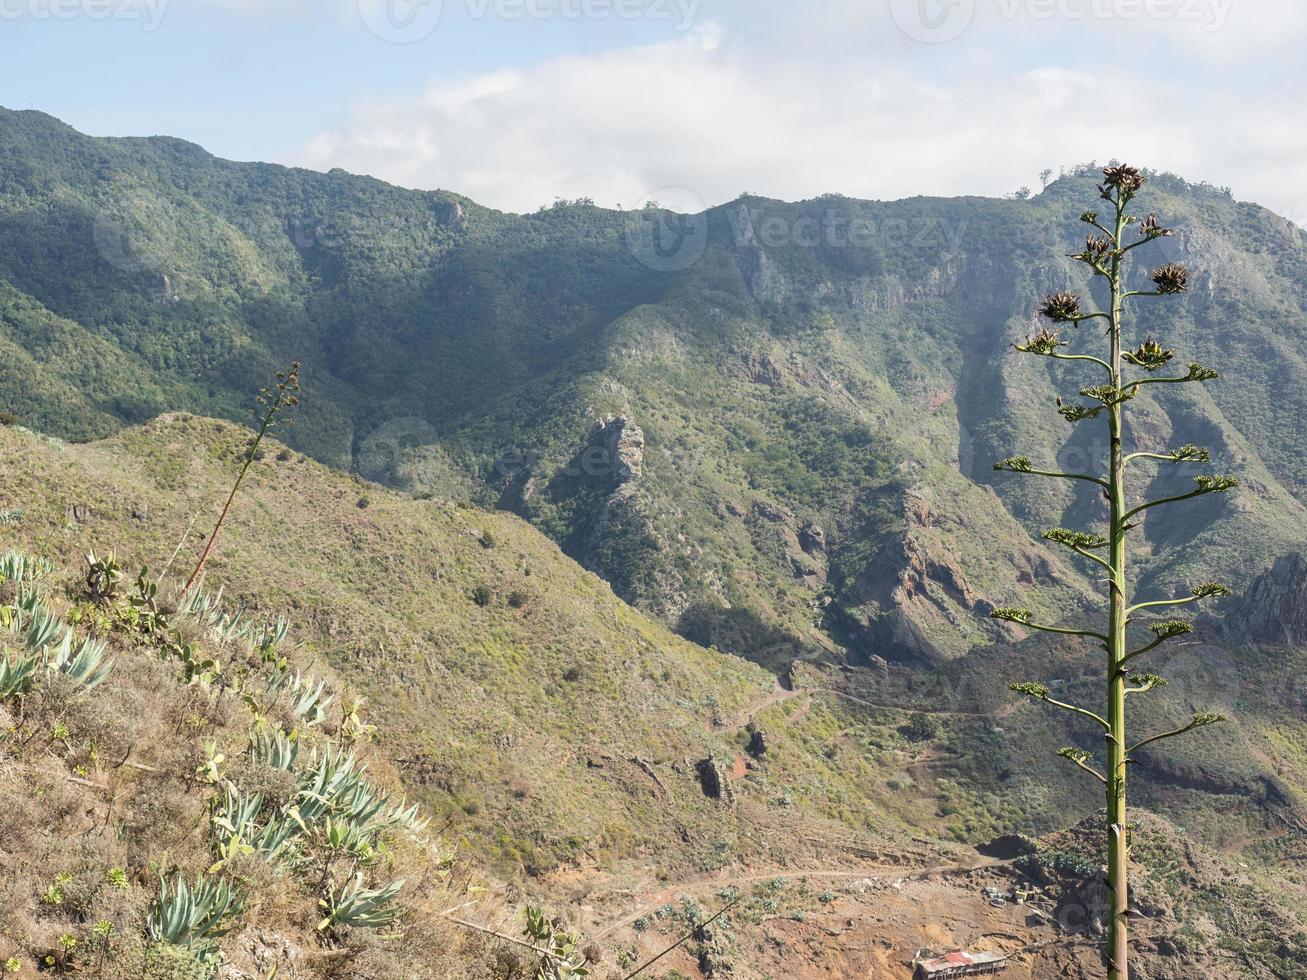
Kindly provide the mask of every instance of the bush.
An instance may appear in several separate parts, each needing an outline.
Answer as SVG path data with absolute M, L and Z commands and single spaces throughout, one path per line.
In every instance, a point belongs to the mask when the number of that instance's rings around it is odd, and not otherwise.
M 482 585 L 478 585 L 471 591 L 471 597 L 478 606 L 485 607 L 491 602 L 492 596 L 492 591 L 488 586 Z
M 938 737 L 941 733 L 942 729 L 938 719 L 922 712 L 916 712 L 911 717 L 899 730 L 908 740 L 917 743 L 930 741 Z

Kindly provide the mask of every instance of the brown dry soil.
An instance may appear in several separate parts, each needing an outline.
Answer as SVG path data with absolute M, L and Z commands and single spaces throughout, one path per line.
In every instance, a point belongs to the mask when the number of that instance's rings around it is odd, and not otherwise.
M 724 931 L 715 924 L 640 974 L 649 977 L 721 978 L 736 980 L 906 980 L 913 975 L 913 957 L 920 949 L 949 950 L 959 948 L 1000 951 L 1012 957 L 1003 977 L 1013 980 L 1056 978 L 1096 980 L 1104 975 L 1093 938 L 1064 931 L 1058 925 L 1011 901 L 992 906 L 981 891 L 989 884 L 1006 891 L 1019 877 L 1005 862 L 915 870 L 871 868 L 784 875 L 772 872 L 721 873 L 644 892 L 632 912 L 617 920 L 590 922 L 591 935 L 599 938 L 605 954 L 599 976 L 626 977 L 628 964 L 642 964 L 689 932 L 682 919 L 657 920 L 657 909 L 680 909 L 687 898 L 712 913 L 729 900 L 733 885 L 754 908 L 733 918 L 729 927 L 730 953 L 715 955 Z M 1211 964 L 1173 961 L 1149 976 L 1179 980 L 1248 975 Z M 748 899 L 782 878 L 775 909 L 761 911 Z M 1136 929 L 1139 940 L 1146 944 L 1150 932 L 1146 925 Z M 650 924 L 638 931 L 633 925 L 639 918 Z M 1054 912 L 1047 899 L 1035 906 Z

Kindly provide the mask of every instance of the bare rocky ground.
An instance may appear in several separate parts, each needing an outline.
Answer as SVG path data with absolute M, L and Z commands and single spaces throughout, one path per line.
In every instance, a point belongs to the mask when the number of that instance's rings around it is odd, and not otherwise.
M 859 858 L 846 841 L 843 860 L 822 859 L 839 842 L 796 838 L 796 849 L 786 867 L 733 867 L 676 881 L 659 880 L 654 866 L 626 868 L 616 873 L 565 872 L 551 878 L 549 887 L 572 898 L 575 920 L 591 940 L 599 978 L 624 978 L 680 940 L 680 944 L 637 975 L 644 977 L 701 980 L 907 980 L 919 951 L 965 949 L 1003 952 L 1011 958 L 1003 978 L 1097 980 L 1105 975 L 1098 953 L 1101 901 L 1095 872 L 1058 871 L 1027 858 L 988 858 L 966 848 L 913 843 L 897 854 L 866 849 Z M 1150 863 L 1136 872 L 1133 975 L 1142 980 L 1268 980 L 1306 976 L 1295 919 L 1265 893 L 1243 893 L 1247 915 L 1280 946 L 1285 957 L 1277 967 L 1221 941 L 1194 943 L 1185 936 L 1212 934 L 1212 922 L 1197 905 L 1168 894 L 1168 882 L 1183 881 L 1186 891 L 1201 895 L 1251 883 L 1239 870 L 1190 843 L 1171 824 L 1145 815 L 1137 827 L 1138 847 Z M 1094 823 L 1090 819 L 1074 829 L 1036 841 L 1017 839 L 997 842 L 1046 853 L 1068 853 L 1095 846 Z M 701 929 L 693 928 L 725 907 L 726 912 Z

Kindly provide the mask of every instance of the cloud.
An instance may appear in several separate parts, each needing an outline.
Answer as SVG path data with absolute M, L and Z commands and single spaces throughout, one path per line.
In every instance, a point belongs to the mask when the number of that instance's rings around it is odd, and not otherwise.
M 339 125 L 318 134 L 288 161 L 321 169 L 339 166 L 408 186 L 451 189 L 506 210 L 529 210 L 558 198 L 593 197 L 599 204 L 632 206 L 662 188 L 685 188 L 711 206 L 747 191 L 794 200 L 832 191 L 861 197 L 890 198 L 922 194 L 1001 193 L 1036 181 L 1040 169 L 1116 157 L 1223 185 L 1302 221 L 1307 214 L 1307 123 L 1276 100 L 1260 100 L 1203 72 L 1181 75 L 1153 72 L 1135 54 L 1085 70 L 1054 67 L 1014 68 L 1002 51 L 977 43 L 943 70 L 917 61 L 919 44 L 901 58 L 829 57 L 801 43 L 778 49 L 708 23 L 679 40 L 552 60 L 533 66 L 434 81 L 416 97 L 357 105 Z M 1133 103 L 1131 111 L 1112 114 L 1101 105 L 1107 79 Z

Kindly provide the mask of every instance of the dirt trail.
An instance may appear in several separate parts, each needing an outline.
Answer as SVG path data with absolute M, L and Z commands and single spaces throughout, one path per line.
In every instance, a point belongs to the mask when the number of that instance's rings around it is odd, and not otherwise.
M 793 690 L 785 688 L 777 680 L 775 689 L 765 698 L 740 710 L 730 718 L 722 721 L 713 727 L 713 731 L 718 733 L 742 731 L 762 712 L 771 707 L 813 692 L 802 690 Z
M 954 711 L 916 707 L 900 704 L 876 703 L 833 688 L 821 688 L 809 692 L 825 694 L 843 699 L 866 707 L 883 710 L 898 711 L 911 714 L 921 714 L 943 716 L 973 718 L 991 718 L 1002 717 L 1001 713 L 989 711 L 979 712 Z
M 590 933 L 594 939 L 601 940 L 641 918 L 652 914 L 659 908 L 696 889 L 710 887 L 717 890 L 752 885 L 778 878 L 799 879 L 894 881 L 909 882 L 956 874 L 963 874 L 1006 865 L 1011 862 L 994 859 L 986 859 L 975 863 L 960 865 L 944 865 L 915 870 L 883 865 L 863 867 L 859 869 L 801 868 L 778 868 L 763 872 L 750 872 L 742 874 L 727 874 L 716 872 L 697 876 L 663 886 L 658 892 L 647 895 L 641 905 L 621 918 Z
M 874 702 L 832 687 L 823 687 L 788 689 L 778 681 L 775 688 L 768 696 L 740 710 L 730 717 L 713 726 L 712 731 L 716 733 L 743 731 L 760 714 L 769 708 L 799 697 L 823 695 L 842 699 L 868 708 L 902 712 L 906 714 L 920 713 L 930 715 L 966 718 L 982 718 L 999 719 L 1011 714 L 1015 705 L 1004 705 L 995 711 L 959 711 L 914 707 L 906 705 Z

